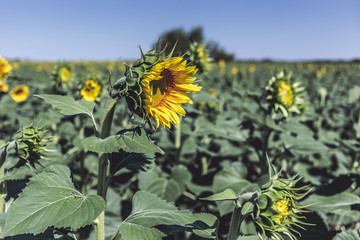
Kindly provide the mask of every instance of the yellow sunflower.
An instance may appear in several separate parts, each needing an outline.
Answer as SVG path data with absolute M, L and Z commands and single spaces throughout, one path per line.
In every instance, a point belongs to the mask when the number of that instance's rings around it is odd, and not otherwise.
M 152 70 L 149 71 L 142 81 L 142 92 L 143 102 L 142 107 L 148 119 L 154 118 L 157 124 L 157 129 L 161 123 L 161 126 L 170 128 L 172 123 L 179 124 L 180 122 L 178 114 L 184 116 L 187 112 L 179 105 L 185 103 L 193 103 L 189 96 L 185 93 L 199 92 L 202 87 L 192 83 L 195 81 L 196 77 L 192 77 L 197 71 L 196 66 L 186 67 L 186 61 L 183 61 L 183 57 L 173 57 L 163 62 L 157 63 Z
M 7 60 L 1 57 L 0 58 L 0 78 L 5 77 L 7 77 L 8 73 L 12 70 L 12 66 L 9 64 Z
M 280 100 L 286 107 L 290 107 L 293 103 L 293 99 L 294 93 L 293 95 L 292 87 L 284 81 L 280 81 L 278 84 L 278 93 Z
M 96 81 L 92 80 L 87 80 L 85 83 L 85 84 L 81 91 L 81 96 L 82 96 L 84 100 L 91 101 L 95 101 L 96 97 L 98 96 L 101 88 L 99 84 Z
M 60 69 L 59 72 L 59 76 L 61 81 L 64 82 L 68 82 L 70 78 L 71 73 L 70 72 L 68 68 L 64 67 Z
M 25 85 L 20 85 L 16 87 L 10 92 L 10 94 L 11 98 L 15 101 L 17 102 L 21 102 L 26 101 L 29 95 L 29 88 Z
M 4 81 L 3 83 L 2 79 L 0 79 L 0 92 L 8 92 L 8 86 Z

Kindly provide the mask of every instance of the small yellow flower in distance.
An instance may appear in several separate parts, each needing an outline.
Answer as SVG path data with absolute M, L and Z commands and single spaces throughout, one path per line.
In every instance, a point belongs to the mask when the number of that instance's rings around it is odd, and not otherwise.
M 84 100 L 91 101 L 95 101 L 96 97 L 99 95 L 101 87 L 100 86 L 96 81 L 92 80 L 87 80 L 85 83 L 85 84 L 81 91 L 81 94 Z
M 4 81 L 3 83 L 2 79 L 0 79 L 0 92 L 8 92 L 8 86 Z
M 238 73 L 238 68 L 236 67 L 232 67 L 231 72 L 234 76 L 235 75 Z
M 63 82 L 68 82 L 70 78 L 71 73 L 70 72 L 68 68 L 64 67 L 60 69 L 59 74 L 60 80 Z
M 38 66 L 37 64 L 36 71 L 36 72 L 40 72 L 44 69 L 43 68 L 40 64 Z
M 157 63 L 151 71 L 147 72 L 147 76 L 143 79 L 142 83 L 143 87 L 142 88 L 144 101 L 142 107 L 146 114 L 147 118 L 153 117 L 157 123 L 157 128 L 161 124 L 162 127 L 171 127 L 170 123 L 180 124 L 180 120 L 178 114 L 184 116 L 187 112 L 179 105 L 185 103 L 193 103 L 187 93 L 197 92 L 201 90 L 202 87 L 197 85 L 192 84 L 196 78 L 192 77 L 197 71 L 196 66 L 186 67 L 186 61 L 183 61 L 183 57 L 173 57 L 163 62 Z
M 249 71 L 250 73 L 254 73 L 256 69 L 255 65 L 251 64 L 250 68 L 249 66 Z
M 210 88 L 208 92 L 212 97 L 216 98 L 216 93 L 214 89 L 212 88 L 211 89 Z
M 7 77 L 8 73 L 12 70 L 12 66 L 9 64 L 7 60 L 1 57 L 0 58 L 0 78 Z
M 218 63 L 220 67 L 220 68 L 224 68 L 226 64 L 225 60 L 224 59 L 220 59 Z
M 18 102 L 22 102 L 26 101 L 29 95 L 29 88 L 25 85 L 20 85 L 16 87 L 10 92 L 10 94 L 11 98 L 15 101 Z

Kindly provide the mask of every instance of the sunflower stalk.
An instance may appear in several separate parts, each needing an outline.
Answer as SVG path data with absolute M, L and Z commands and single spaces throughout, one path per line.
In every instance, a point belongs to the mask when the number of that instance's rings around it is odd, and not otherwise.
M 0 213 L 4 212 L 5 205 L 6 189 L 6 182 L 2 180 L 1 179 L 2 179 L 4 175 L 5 165 L 6 158 L 9 151 L 17 148 L 17 144 L 16 141 L 13 141 L 8 143 L 1 148 L 0 147 Z
M 106 180 L 107 178 L 106 173 L 107 175 L 108 159 L 107 154 L 101 154 L 99 159 L 98 176 L 97 194 L 105 199 L 106 199 L 107 182 Z M 106 107 L 106 113 L 102 125 L 100 137 L 104 139 L 110 135 L 110 131 L 114 114 L 115 108 L 117 101 L 109 96 L 107 100 Z M 104 210 L 94 222 L 96 236 L 96 240 L 105 240 L 104 224 L 105 216 Z

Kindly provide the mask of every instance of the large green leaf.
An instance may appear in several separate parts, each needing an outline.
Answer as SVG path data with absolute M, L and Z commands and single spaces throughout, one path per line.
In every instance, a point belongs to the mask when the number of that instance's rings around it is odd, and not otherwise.
M 68 96 L 55 95 L 49 94 L 45 94 L 41 95 L 33 95 L 45 100 L 48 103 L 59 109 L 62 114 L 67 115 L 85 114 L 89 116 L 92 120 L 95 126 L 95 120 L 93 114 L 93 109 L 95 105 L 95 103 L 91 101 L 81 100 L 75 101 L 72 97 Z
M 345 231 L 337 234 L 333 239 L 334 240 L 360 240 L 359 233 L 358 231 L 351 229 L 346 231 Z
M 148 137 L 144 129 L 138 128 L 128 130 L 113 136 L 108 137 L 104 139 L 93 137 L 86 138 L 83 143 L 85 148 L 90 151 L 94 152 L 103 153 L 111 153 L 116 152 L 121 149 L 127 152 L 146 153 L 150 153 L 148 152 L 154 153 L 158 152 L 163 154 L 164 152 L 151 141 Z
M 226 201 L 232 200 L 236 200 L 237 198 L 237 197 L 233 190 L 228 188 L 223 191 L 204 198 L 201 198 L 201 200 L 214 201 L 221 201 L 228 200 Z
M 174 231 L 185 231 L 192 232 L 197 235 L 205 238 L 216 239 L 216 230 L 218 223 L 216 217 L 210 214 L 193 214 L 186 210 L 179 211 L 174 205 L 158 198 L 158 197 L 148 192 L 140 191 L 134 195 L 132 212 L 119 228 L 122 240 L 144 239 L 149 240 L 160 240 L 168 234 Z
M 311 204 L 311 206 L 307 207 L 307 209 L 314 210 L 329 212 L 332 212 L 339 209 L 348 210 L 350 210 L 350 206 L 354 204 L 360 204 L 360 199 L 357 195 L 347 192 L 343 192 L 338 194 L 330 196 L 325 196 L 313 194 L 302 202 L 303 205 L 307 205 Z
M 52 226 L 60 228 L 67 227 L 74 229 L 90 224 L 104 209 L 104 201 L 100 196 L 94 195 L 85 196 L 75 189 L 70 177 L 70 171 L 68 167 L 61 165 L 51 165 L 42 172 L 32 178 L 17 199 L 14 201 L 6 215 L 6 222 L 0 237 L 3 237 L 29 233 L 33 234 L 37 234 L 45 231 L 47 227 Z

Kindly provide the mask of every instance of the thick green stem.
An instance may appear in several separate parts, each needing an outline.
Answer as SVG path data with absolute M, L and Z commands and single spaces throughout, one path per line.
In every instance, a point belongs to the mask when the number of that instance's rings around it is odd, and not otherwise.
M 106 199 L 107 182 L 107 178 L 106 173 L 107 175 L 108 159 L 107 154 L 101 154 L 99 159 L 98 176 L 97 194 L 105 199 Z M 106 111 L 101 130 L 100 136 L 103 140 L 110 135 L 110 132 L 116 104 L 116 100 L 109 97 L 108 98 L 106 106 Z M 97 240 L 105 240 L 104 225 L 104 219 L 105 215 L 103 211 L 98 217 L 95 221 L 95 231 Z
M 103 240 L 105 239 L 104 235 L 105 237 L 104 224 L 104 210 L 98 217 L 95 222 L 94 227 L 95 225 L 96 240 Z
M 240 227 L 242 220 L 242 216 L 241 209 L 243 209 L 236 204 L 235 205 L 235 206 L 231 220 L 230 227 L 229 231 L 228 240 L 237 240 L 238 237 L 240 233 Z
M 176 149 L 180 149 L 181 143 L 181 123 L 177 125 L 175 125 L 175 147 Z

